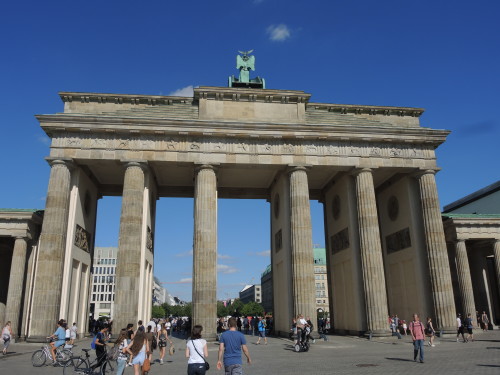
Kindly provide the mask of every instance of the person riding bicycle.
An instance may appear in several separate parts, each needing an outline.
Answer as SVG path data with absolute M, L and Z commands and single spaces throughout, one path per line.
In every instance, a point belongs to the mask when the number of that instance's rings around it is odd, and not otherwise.
M 57 330 L 50 336 L 46 337 L 49 339 L 54 339 L 55 341 L 50 342 L 50 348 L 53 361 L 54 365 L 56 362 L 56 349 L 60 346 L 64 345 L 66 336 L 66 331 L 64 326 L 65 324 L 64 320 L 60 320 L 57 324 L 58 326 Z

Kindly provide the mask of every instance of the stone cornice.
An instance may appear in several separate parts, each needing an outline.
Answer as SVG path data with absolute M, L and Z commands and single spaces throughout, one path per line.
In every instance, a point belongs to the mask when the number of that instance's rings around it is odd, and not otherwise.
M 351 140 L 418 143 L 431 144 L 436 147 L 445 141 L 450 131 L 425 128 L 399 128 L 388 126 L 319 125 L 301 124 L 251 123 L 226 121 L 157 119 L 95 115 L 55 114 L 57 115 L 37 115 L 36 117 L 40 122 L 42 128 L 50 137 L 57 133 L 70 131 L 96 133 L 145 134 L 176 134 L 214 136 L 230 136 L 268 138 L 284 138 L 338 140 Z
M 346 114 L 350 113 L 354 114 L 383 115 L 389 116 L 393 115 L 400 116 L 404 116 L 419 117 L 423 114 L 425 110 L 421 108 L 405 107 L 383 106 L 359 105 L 339 104 L 317 103 L 309 103 L 306 105 L 306 109 L 313 108 L 319 110 L 323 110 L 327 112 L 336 112 L 342 114 Z
M 59 96 L 63 102 L 72 102 L 74 101 L 84 103 L 110 103 L 121 104 L 125 103 L 151 105 L 169 105 L 175 103 L 193 103 L 193 97 L 166 96 L 158 95 L 145 95 L 123 94 L 97 93 L 67 92 L 59 92 Z
M 287 90 L 254 89 L 245 88 L 213 87 L 202 86 L 194 89 L 194 100 L 204 99 L 215 100 L 240 101 L 265 102 L 272 103 L 304 103 L 308 102 L 311 95 L 303 91 Z

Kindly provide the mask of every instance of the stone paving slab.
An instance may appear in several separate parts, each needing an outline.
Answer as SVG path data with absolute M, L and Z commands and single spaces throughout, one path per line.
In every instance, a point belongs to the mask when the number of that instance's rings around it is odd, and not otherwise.
M 325 375 L 330 374 L 403 374 L 407 375 L 436 373 L 440 375 L 469 373 L 476 374 L 500 374 L 500 330 L 475 335 L 477 341 L 466 343 L 458 342 L 453 338 L 436 339 L 436 347 L 425 347 L 425 364 L 413 362 L 413 347 L 408 336 L 400 340 L 393 338 L 385 340 L 371 341 L 361 338 L 342 336 L 329 336 L 329 341 L 317 340 L 308 353 L 294 353 L 291 341 L 277 338 L 269 338 L 269 345 L 255 345 L 257 337 L 247 336 L 248 345 L 252 360 L 252 365 L 244 365 L 244 375 L 263 375 L 274 374 L 278 375 L 311 374 Z M 0 374 L 33 375 L 62 375 L 62 369 L 50 366 L 39 368 L 31 367 L 31 353 L 41 345 L 20 343 L 11 345 L 8 356 L 0 357 Z M 184 356 L 185 340 L 178 338 L 172 338 L 178 351 L 172 356 L 167 355 L 165 365 L 154 363 L 149 375 L 180 374 L 187 374 L 187 360 Z M 216 370 L 217 344 L 211 343 L 209 347 L 209 355 L 208 360 L 212 367 L 207 374 L 224 374 Z M 78 355 L 82 348 L 88 348 L 91 340 L 87 339 L 79 342 L 74 351 Z M 134 375 L 131 367 L 126 369 L 125 375 Z M 158 352 L 154 352 L 154 359 L 158 359 Z

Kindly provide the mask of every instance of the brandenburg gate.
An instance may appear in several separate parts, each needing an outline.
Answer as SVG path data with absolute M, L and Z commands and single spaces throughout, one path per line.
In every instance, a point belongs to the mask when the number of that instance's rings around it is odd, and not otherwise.
M 52 332 L 59 317 L 86 327 L 89 309 L 89 288 L 98 199 L 102 196 L 122 196 L 117 265 L 114 330 L 150 318 L 155 230 L 166 230 L 155 222 L 157 199 L 161 197 L 194 197 L 193 286 L 193 322 L 204 326 L 204 337 L 214 338 L 216 331 L 217 242 L 217 202 L 219 198 L 265 199 L 269 201 L 275 330 L 285 334 L 294 315 L 301 313 L 315 320 L 315 283 L 310 211 L 310 199 L 323 202 L 328 275 L 332 316 L 337 331 L 385 336 L 390 334 L 387 319 L 390 310 L 408 318 L 414 311 L 433 317 L 440 330 L 454 331 L 455 307 L 447 252 L 435 179 L 437 169 L 435 150 L 450 132 L 421 127 L 419 119 L 424 110 L 412 108 L 314 103 L 304 91 L 276 90 L 235 85 L 231 87 L 199 87 L 194 90 L 194 97 L 61 92 L 64 112 L 37 116 L 42 128 L 51 138 L 50 155 L 46 158 L 51 167 L 46 205 L 37 254 L 37 263 L 26 331 L 28 340 L 40 340 Z

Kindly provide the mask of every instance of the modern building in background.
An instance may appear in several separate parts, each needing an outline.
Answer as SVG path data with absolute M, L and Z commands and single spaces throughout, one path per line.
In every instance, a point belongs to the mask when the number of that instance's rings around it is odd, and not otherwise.
M 167 289 L 162 286 L 162 282 L 156 277 L 154 277 L 153 280 L 153 305 L 159 306 L 165 303 L 166 303 L 171 306 L 177 305 L 176 299 L 169 293 Z
M 254 284 L 252 285 L 247 285 L 239 292 L 239 296 L 240 300 L 244 303 L 253 302 L 262 303 L 261 286 L 260 284 Z
M 261 303 L 266 313 L 273 312 L 273 287 L 272 272 L 272 268 L 269 264 L 261 275 L 262 302 Z
M 93 263 L 91 280 L 90 314 L 96 319 L 103 317 L 108 317 L 113 318 L 113 307 L 115 296 L 115 273 L 118 247 L 96 247 L 94 251 Z
M 327 277 L 326 256 L 326 252 L 325 248 L 318 245 L 314 245 L 314 267 L 315 287 L 316 309 L 319 315 L 323 315 L 329 312 L 328 283 Z

